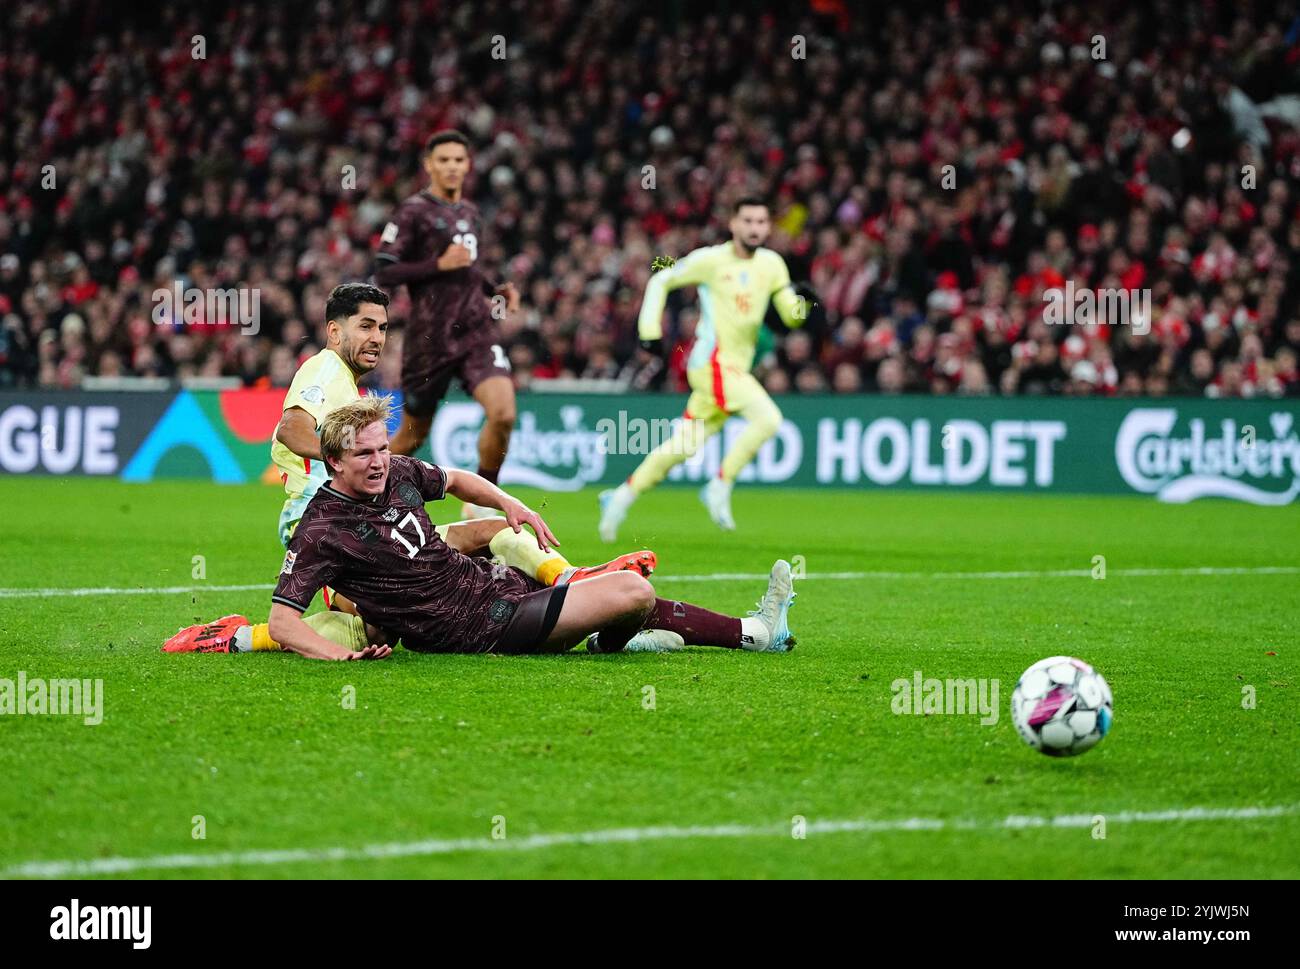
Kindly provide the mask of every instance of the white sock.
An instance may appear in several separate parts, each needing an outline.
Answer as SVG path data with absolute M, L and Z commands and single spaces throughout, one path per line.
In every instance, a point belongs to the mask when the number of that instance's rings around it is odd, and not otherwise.
M 753 616 L 741 617 L 742 627 L 741 632 L 742 647 L 747 648 L 765 649 L 770 643 L 770 633 L 768 627 L 759 617 Z
M 243 626 L 236 630 L 231 646 L 232 652 L 252 652 L 252 630 L 251 626 Z

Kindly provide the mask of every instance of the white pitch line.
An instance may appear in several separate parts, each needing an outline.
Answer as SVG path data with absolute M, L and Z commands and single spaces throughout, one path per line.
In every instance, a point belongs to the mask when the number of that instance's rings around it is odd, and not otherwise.
M 163 595 L 205 591 L 224 592 L 270 590 L 275 588 L 274 584 L 259 583 L 255 584 L 225 585 L 210 585 L 118 588 L 108 587 L 70 588 L 61 587 L 39 588 L 0 588 L 0 599 L 9 598 L 82 597 L 105 595 Z
M 62 878 L 121 874 L 146 870 L 193 869 L 420 857 L 458 853 L 538 850 L 547 848 L 703 838 L 791 837 L 789 822 L 764 825 L 664 826 L 610 829 L 575 833 L 537 834 L 515 839 L 463 838 L 373 844 L 355 848 L 337 847 L 306 849 L 175 854 L 144 857 L 121 857 L 81 860 L 28 861 L 0 870 L 0 878 Z M 809 821 L 805 828 L 805 834 L 876 833 L 955 830 L 970 831 L 1022 830 L 1028 828 L 1089 828 L 1095 823 L 1096 813 L 1047 817 L 1014 815 L 998 820 L 915 818 L 888 820 L 861 819 Z M 1300 813 L 1300 804 L 1264 807 L 1226 808 L 1197 807 L 1156 811 L 1101 813 L 1107 824 L 1256 820 Z
M 868 580 L 873 579 L 990 580 L 1043 578 L 1090 578 L 1093 572 L 1088 569 L 1070 570 L 1043 570 L 955 572 L 871 571 L 808 573 L 799 581 L 830 579 Z M 1300 575 L 1300 566 L 1274 566 L 1270 567 L 1225 567 L 1110 569 L 1107 573 L 1112 576 L 1213 576 L 1236 575 Z M 759 580 L 768 578 L 767 573 L 713 573 L 704 575 L 657 574 L 653 576 L 653 581 L 706 581 Z
M 1039 570 L 960 572 L 880 571 L 850 571 L 809 573 L 798 580 L 883 580 L 906 579 L 941 580 L 993 580 L 1051 578 L 1089 578 L 1093 573 L 1088 569 L 1069 570 Z M 163 595 L 205 592 L 267 591 L 276 588 L 274 583 L 141 587 L 33 588 L 0 588 L 0 599 L 19 598 L 84 597 L 103 595 Z M 1257 575 L 1300 575 L 1300 566 L 1272 566 L 1268 567 L 1206 567 L 1109 569 L 1109 575 L 1123 577 L 1159 577 Z M 738 573 L 656 574 L 653 581 L 760 581 L 768 578 L 767 573 Z

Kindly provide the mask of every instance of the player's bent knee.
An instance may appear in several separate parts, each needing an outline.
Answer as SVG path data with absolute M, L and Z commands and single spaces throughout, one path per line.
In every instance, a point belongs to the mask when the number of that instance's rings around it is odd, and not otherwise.
M 784 417 L 778 409 L 774 407 L 759 415 L 755 422 L 765 437 L 774 437 L 779 431 Z
M 618 574 L 623 586 L 622 594 L 625 596 L 630 612 L 648 612 L 654 605 L 656 596 L 653 585 L 642 576 L 634 572 L 626 571 Z
M 487 423 L 493 426 L 496 431 L 508 433 L 513 427 L 517 418 L 517 409 L 510 405 L 509 407 L 493 408 L 486 416 Z

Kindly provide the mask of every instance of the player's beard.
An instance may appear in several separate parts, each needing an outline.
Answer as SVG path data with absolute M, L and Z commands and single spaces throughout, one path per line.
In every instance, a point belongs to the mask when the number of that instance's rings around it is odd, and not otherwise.
M 360 359 L 360 355 L 365 349 L 364 345 L 357 348 L 345 347 L 345 362 L 358 377 L 369 373 L 378 367 L 379 359 L 382 355 L 382 350 L 376 352 L 376 362 L 372 365 L 368 364 Z
M 747 254 L 751 255 L 756 252 L 757 248 L 761 247 L 762 241 L 751 243 L 746 239 L 738 237 L 736 241 L 742 250 Z

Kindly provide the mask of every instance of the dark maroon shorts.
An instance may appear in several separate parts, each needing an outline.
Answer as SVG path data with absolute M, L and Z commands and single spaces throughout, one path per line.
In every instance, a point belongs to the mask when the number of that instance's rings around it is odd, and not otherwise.
M 502 654 L 525 654 L 558 651 L 558 647 L 548 647 L 546 641 L 556 624 L 568 590 L 568 584 L 546 588 L 527 594 L 517 601 L 514 613 L 502 631 L 496 643 L 487 651 Z
M 405 412 L 417 417 L 431 417 L 446 394 L 452 379 L 457 378 L 467 394 L 472 395 L 476 387 L 484 381 L 495 376 L 511 377 L 511 368 L 503 346 L 491 335 L 485 335 L 484 339 L 475 341 L 467 346 L 458 347 L 453 354 L 434 358 L 424 354 L 418 354 L 404 358 L 402 374 L 403 407 Z

